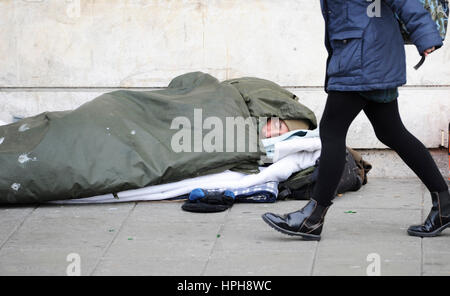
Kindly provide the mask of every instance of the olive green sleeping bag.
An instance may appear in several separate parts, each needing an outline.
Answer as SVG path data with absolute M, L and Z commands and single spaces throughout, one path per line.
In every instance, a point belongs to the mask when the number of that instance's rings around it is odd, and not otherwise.
M 296 101 L 294 95 L 272 82 L 256 78 L 244 78 L 231 80 L 220 83 L 216 78 L 202 72 L 194 72 L 175 77 L 166 89 L 151 91 L 116 91 L 104 94 L 72 111 L 47 112 L 4 126 L 0 126 L 0 203 L 38 203 L 47 201 L 80 198 L 140 188 L 151 185 L 163 184 L 197 176 L 220 172 L 241 167 L 256 167 L 263 152 L 259 145 L 257 150 L 233 151 L 205 151 L 196 146 L 204 140 L 212 128 L 199 121 L 198 114 L 204 120 L 211 117 L 217 118 L 224 122 L 229 118 L 256 118 L 262 116 L 278 116 L 282 119 L 301 119 L 308 120 L 312 129 L 317 126 L 316 119 L 312 111 Z M 193 147 L 190 151 L 174 151 L 174 138 L 177 145 Z M 193 135 L 192 139 L 179 139 L 180 133 Z M 178 123 L 189 121 L 191 125 L 174 124 L 176 118 L 181 119 Z M 250 126 L 246 126 L 246 131 L 250 133 Z

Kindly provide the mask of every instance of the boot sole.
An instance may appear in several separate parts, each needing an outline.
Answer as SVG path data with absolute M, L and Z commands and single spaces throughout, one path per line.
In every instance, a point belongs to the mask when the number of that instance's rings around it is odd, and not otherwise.
M 321 240 L 321 236 L 319 235 L 308 234 L 286 230 L 273 223 L 272 221 L 268 219 L 263 215 L 262 214 L 262 218 L 264 222 L 265 222 L 271 227 L 277 231 L 290 236 L 299 236 L 303 238 L 304 240 L 313 241 L 319 241 Z
M 423 237 L 435 237 L 440 235 L 442 231 L 449 227 L 450 227 L 450 222 L 442 226 L 434 231 L 429 233 L 417 232 L 409 230 L 407 231 L 410 236 Z

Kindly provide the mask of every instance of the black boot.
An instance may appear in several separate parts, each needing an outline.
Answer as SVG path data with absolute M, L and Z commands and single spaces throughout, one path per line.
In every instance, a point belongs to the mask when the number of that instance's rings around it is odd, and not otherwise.
M 313 198 L 301 210 L 281 216 L 271 213 L 262 214 L 262 219 L 273 228 L 278 231 L 285 234 L 295 236 L 300 236 L 307 240 L 320 240 L 321 236 L 320 235 L 322 231 L 325 215 L 329 207 L 320 206 Z
M 427 237 L 432 237 L 437 236 L 445 229 L 450 226 L 450 191 L 445 191 L 440 193 L 436 192 L 431 192 L 432 202 L 432 207 L 431 211 L 428 216 L 423 225 L 417 225 L 409 227 L 408 234 L 412 236 Z

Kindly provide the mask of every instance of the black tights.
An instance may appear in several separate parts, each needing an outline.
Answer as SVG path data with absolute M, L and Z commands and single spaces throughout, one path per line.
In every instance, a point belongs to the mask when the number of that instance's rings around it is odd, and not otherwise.
M 384 144 L 394 150 L 422 181 L 430 192 L 440 192 L 448 190 L 447 184 L 427 148 L 405 128 L 400 117 L 397 100 L 387 103 L 380 103 L 369 101 L 362 97 L 357 92 L 338 92 L 330 91 L 322 118 L 320 122 L 320 134 L 322 145 L 320 160 L 318 179 L 314 189 L 313 198 L 317 200 L 320 205 L 329 206 L 334 197 L 345 166 L 346 136 L 350 125 L 356 116 L 363 110 L 373 126 L 377 138 Z

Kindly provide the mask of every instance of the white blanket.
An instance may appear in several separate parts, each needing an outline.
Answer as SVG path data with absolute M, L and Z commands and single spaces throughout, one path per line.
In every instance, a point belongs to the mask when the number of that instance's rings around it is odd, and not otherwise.
M 140 189 L 130 190 L 118 193 L 116 198 L 111 194 L 79 199 L 75 199 L 51 202 L 61 204 L 100 203 L 126 202 L 133 201 L 151 201 L 168 199 L 187 194 L 196 188 L 209 189 L 226 188 L 230 189 L 245 188 L 266 183 L 272 181 L 281 182 L 286 180 L 294 173 L 313 166 L 320 155 L 321 149 L 321 142 L 319 137 L 312 138 L 297 138 L 286 140 L 275 145 L 275 152 L 274 163 L 266 168 L 262 167 L 260 173 L 251 175 L 230 171 L 198 177 L 192 178 L 177 182 L 146 187 Z

